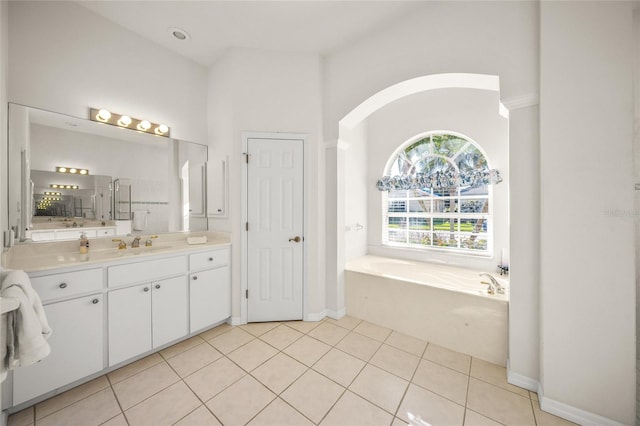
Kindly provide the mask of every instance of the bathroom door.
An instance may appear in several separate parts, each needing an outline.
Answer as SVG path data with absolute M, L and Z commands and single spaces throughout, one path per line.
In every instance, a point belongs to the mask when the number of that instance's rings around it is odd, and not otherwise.
M 248 222 L 247 279 L 248 291 L 247 296 L 248 322 L 292 320 L 302 320 L 303 308 L 303 252 L 304 248 L 303 231 L 303 177 L 304 145 L 301 139 L 273 139 L 249 138 L 247 142 L 248 155 L 247 180 L 247 214 Z

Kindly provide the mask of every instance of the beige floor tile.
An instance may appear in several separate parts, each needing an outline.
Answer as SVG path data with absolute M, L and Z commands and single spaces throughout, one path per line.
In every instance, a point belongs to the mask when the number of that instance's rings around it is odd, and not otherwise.
M 186 383 L 196 394 L 203 401 L 207 401 L 227 387 L 241 378 L 246 374 L 243 370 L 225 357 L 212 363 L 184 379 Z
M 413 383 L 453 401 L 461 405 L 465 405 L 466 401 L 467 391 L 469 376 L 463 374 L 456 371 L 432 362 L 428 360 L 422 360 L 417 370 L 413 379 Z
M 34 412 L 34 407 L 32 406 L 13 414 L 8 417 L 7 426 L 26 426 L 33 425 L 35 421 Z
M 337 348 L 354 356 L 368 362 L 381 345 L 381 342 L 357 333 L 351 332 L 336 345 Z
M 304 335 L 302 333 L 289 327 L 285 325 L 280 325 L 275 328 L 260 336 L 260 339 L 280 350 L 282 350 L 293 343 Z
M 163 359 L 157 352 L 146 357 L 129 364 L 111 372 L 107 375 L 112 385 L 120 382 L 134 375 L 159 363 L 163 362 Z
M 348 389 L 360 396 L 391 413 L 395 413 L 396 410 L 401 401 L 409 382 L 376 367 L 367 364 Z
M 397 417 L 395 417 L 393 422 L 392 422 L 391 426 L 412 426 L 407 422 L 402 420 Z
M 288 321 L 283 323 L 289 327 L 294 329 L 304 334 L 306 334 L 318 326 L 323 323 L 320 321 Z
M 281 399 L 277 398 L 272 402 L 262 411 L 247 424 L 255 426 L 311 426 L 313 423 Z
M 345 328 L 349 330 L 353 330 L 362 320 L 346 315 L 341 318 L 337 320 L 331 318 L 327 318 L 326 321 L 328 323 L 339 326 Z
M 385 343 L 396 348 L 417 356 L 421 358 L 427 345 L 427 342 L 423 340 L 397 332 L 398 331 L 392 331 L 385 341 Z
M 270 391 L 263 385 L 251 376 L 247 375 L 207 402 L 207 406 L 224 425 L 244 425 L 272 401 L 276 398 L 276 395 Z
M 58 426 L 79 425 L 86 426 L 99 425 L 105 422 L 121 413 L 120 408 L 118 404 L 111 388 L 107 388 L 58 411 L 37 421 L 37 426 Z
M 181 381 L 180 381 L 156 394 L 137 405 L 125 411 L 126 416 L 130 426 L 147 425 L 159 426 L 164 425 L 171 425 L 182 418 L 202 404 L 193 392 Z
M 343 393 L 344 388 L 316 372 L 312 370 L 309 370 L 280 395 L 281 397 L 308 418 L 317 424 L 324 416 Z
M 324 322 L 318 326 L 308 333 L 308 335 L 317 339 L 329 345 L 333 346 L 337 344 L 341 339 L 349 333 L 347 329 L 325 322 Z
M 343 386 L 348 387 L 365 365 L 365 362 L 353 356 L 334 348 L 322 357 L 317 363 L 313 365 L 313 369 Z
M 462 425 L 463 423 L 465 408 L 447 399 L 412 384 L 410 385 L 406 395 L 398 411 L 397 416 L 412 425 L 419 424 L 429 424 L 435 426 L 442 425 L 451 426 Z
M 227 355 L 227 357 L 233 361 L 249 373 L 251 371 L 278 353 L 278 351 L 271 346 L 257 339 L 256 339 L 239 348 Z
M 159 351 L 163 358 L 168 359 L 186 351 L 205 342 L 200 336 L 195 336 L 190 338 L 171 346 Z
M 112 386 L 123 410 L 130 408 L 140 402 L 175 383 L 180 379 L 176 373 L 164 362 L 163 362 L 130 377 Z
M 532 403 L 535 418 L 537 426 L 566 426 L 577 425 L 572 422 L 543 411 L 540 408 L 539 402 L 535 399 Z
M 464 354 L 430 343 L 429 343 L 425 352 L 423 358 L 468 375 L 470 370 L 471 358 L 469 355 Z
M 476 378 L 503 388 L 504 389 L 514 392 L 527 398 L 530 398 L 528 390 L 512 385 L 507 382 L 507 377 L 506 368 L 477 358 L 472 358 L 470 375 Z
M 333 425 L 337 426 L 340 425 L 348 426 L 359 425 L 369 425 L 373 426 L 384 425 L 389 425 L 394 417 L 380 408 L 363 399 L 350 391 L 346 391 L 326 416 L 320 424 L 328 426 Z
M 535 392 L 529 391 L 530 398 L 535 401 L 538 401 L 539 399 L 538 394 Z
M 311 366 L 316 362 L 326 353 L 332 348 L 329 345 L 313 338 L 304 335 L 303 337 L 284 349 L 283 352 L 306 365 Z
M 465 413 L 465 417 L 464 426 L 500 426 L 501 424 L 482 415 L 471 410 L 467 409 Z
M 535 425 L 534 415 L 530 399 L 477 379 L 473 378 L 470 379 L 467 405 L 468 408 L 494 420 L 504 424 L 510 424 L 522 426 L 529 425 Z
M 124 414 L 121 413 L 115 417 L 114 417 L 101 425 L 102 426 L 128 426 L 128 424 Z
M 234 327 L 226 323 L 224 323 L 216 327 L 203 332 L 198 335 L 204 340 L 208 341 L 215 337 L 232 330 Z
M 253 340 L 255 337 L 239 328 L 233 328 L 232 330 L 208 340 L 210 344 L 225 355 L 231 352 L 241 346 Z
M 202 343 L 183 352 L 167 360 L 167 363 L 177 372 L 179 376 L 183 378 L 222 357 L 223 355 L 206 342 L 202 341 Z
M 35 411 L 36 419 L 40 419 L 55 412 L 76 402 L 100 391 L 110 386 L 109 382 L 105 376 L 101 376 L 84 384 L 71 389 L 61 394 L 55 396 L 40 403 L 35 406 Z
M 361 334 L 376 340 L 382 342 L 388 337 L 392 330 L 387 328 L 376 325 L 366 321 L 362 321 L 358 326 L 354 328 L 354 331 Z
M 190 413 L 174 425 L 177 426 L 221 426 L 221 424 L 215 417 L 207 408 L 206 406 L 202 405 L 200 407 Z
M 384 370 L 410 381 L 420 361 L 419 357 L 415 356 L 396 348 L 383 344 L 374 355 L 371 359 L 370 363 Z
M 287 388 L 292 383 L 306 371 L 308 367 L 283 353 L 279 353 L 267 361 L 252 372 L 252 375 L 275 393 L 279 394 Z
M 240 326 L 240 328 L 249 333 L 257 337 L 267 332 L 280 325 L 280 322 L 259 322 L 257 323 L 250 323 Z

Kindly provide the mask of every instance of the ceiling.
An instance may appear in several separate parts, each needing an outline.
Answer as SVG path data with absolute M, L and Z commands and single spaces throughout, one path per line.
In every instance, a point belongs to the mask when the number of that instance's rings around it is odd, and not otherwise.
M 306 1 L 302 0 L 284 1 L 261 0 L 255 1 L 225 0 L 185 1 L 85 1 L 78 1 L 78 3 L 98 14 L 152 41 L 205 66 L 212 65 L 228 48 L 238 47 L 266 49 L 290 52 L 326 54 L 364 37 L 382 27 L 425 6 L 426 2 L 390 0 L 386 1 Z M 178 41 L 168 29 L 173 27 L 181 28 L 190 34 L 191 40 Z

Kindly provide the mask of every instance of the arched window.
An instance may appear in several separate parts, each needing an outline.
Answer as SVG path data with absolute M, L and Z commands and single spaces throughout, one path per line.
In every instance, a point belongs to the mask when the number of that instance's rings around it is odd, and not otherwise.
M 391 157 L 384 177 L 378 181 L 378 187 L 383 193 L 383 245 L 442 250 L 491 255 L 492 251 L 492 201 L 490 184 L 501 182 L 498 171 L 490 169 L 486 158 L 476 143 L 462 135 L 451 132 L 432 132 L 411 140 L 401 146 Z

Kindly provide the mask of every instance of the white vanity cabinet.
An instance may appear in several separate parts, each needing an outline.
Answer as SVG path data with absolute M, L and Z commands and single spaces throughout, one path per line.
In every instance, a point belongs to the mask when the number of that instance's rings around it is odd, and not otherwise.
M 13 404 L 16 405 L 95 373 L 104 368 L 104 335 L 103 331 L 104 311 L 103 295 L 100 293 L 55 303 L 47 304 L 44 307 L 50 327 L 53 331 L 48 341 L 51 348 L 51 354 L 39 363 L 23 368 L 19 368 L 14 371 L 13 388 Z
M 227 318 L 231 315 L 231 299 L 229 258 L 230 254 L 227 248 L 191 254 L 189 258 L 190 271 L 194 271 L 189 276 L 190 300 L 190 333 L 195 332 L 212 325 Z

